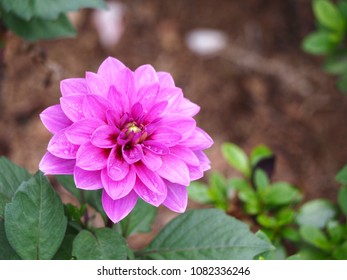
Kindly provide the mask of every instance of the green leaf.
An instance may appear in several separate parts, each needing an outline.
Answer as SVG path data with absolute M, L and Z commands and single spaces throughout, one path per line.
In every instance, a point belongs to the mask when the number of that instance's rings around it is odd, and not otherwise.
M 344 239 L 347 232 L 345 227 L 337 222 L 338 221 L 331 220 L 333 221 L 329 221 L 327 225 L 327 232 L 331 240 L 334 244 L 338 244 Z
M 347 74 L 345 74 L 340 76 L 337 82 L 337 87 L 341 92 L 346 93 L 347 91 Z
M 300 240 L 300 236 L 299 232 L 295 229 L 290 227 L 285 227 L 281 232 L 281 236 L 284 238 L 294 242 L 298 242 Z
M 15 13 L 19 17 L 25 20 L 29 20 L 34 17 L 38 18 L 47 19 L 55 19 L 62 13 L 70 11 L 74 11 L 78 10 L 82 8 L 105 8 L 105 4 L 103 0 L 53 0 L 55 1 L 49 0 L 2 0 L 1 4 L 5 11 Z
M 347 185 L 347 165 L 345 165 L 337 174 L 335 177 L 335 180 L 341 184 L 343 185 Z
M 5 208 L 5 227 L 7 237 L 11 245 L 22 259 L 51 259 L 54 255 L 59 247 L 64 237 L 67 221 L 65 216 L 62 202 L 58 195 L 40 171 L 36 175 L 26 182 L 22 183 L 13 198 L 12 202 L 7 204 Z
M 0 193 L 2 193 L 2 201 L 6 199 L 10 200 L 13 196 L 22 182 L 28 180 L 32 175 L 28 173 L 25 169 L 18 166 L 13 163 L 4 157 L 0 157 Z M 2 212 L 0 210 L 0 217 Z M 0 204 L 1 206 L 1 201 Z
M 156 217 L 157 208 L 149 204 L 144 202 L 143 200 L 139 199 L 136 205 L 130 214 L 124 219 L 120 223 L 122 230 L 122 234 L 125 238 L 133 234 L 151 232 L 151 227 Z
M 64 238 L 60 247 L 56 253 L 53 258 L 55 260 L 71 260 L 72 258 L 72 251 L 73 241 L 75 237 L 75 235 L 70 234 L 66 234 Z
M 277 212 L 275 217 L 276 217 L 278 227 L 279 226 L 284 226 L 289 224 L 293 222 L 295 217 L 295 211 L 289 208 L 284 208 Z
M 187 189 L 188 191 L 189 198 L 192 199 L 192 200 L 202 204 L 208 204 L 212 203 L 211 197 L 210 197 L 207 185 L 200 182 L 194 181 L 193 181 Z
M 29 41 L 34 41 L 42 39 L 53 39 L 65 37 L 72 37 L 76 35 L 76 32 L 74 28 L 71 24 L 66 15 L 62 14 L 57 18 L 52 20 L 46 20 L 39 18 L 34 17 L 28 21 L 24 20 L 13 14 L 7 13 L 3 13 L 2 16 L 4 23 L 8 28 L 19 36 Z
M 313 1 L 313 11 L 319 23 L 325 27 L 336 31 L 343 31 L 344 27 L 344 21 L 342 16 L 340 12 L 335 5 L 328 1 L 324 0 L 317 0 Z
M 248 158 L 244 151 L 238 146 L 232 143 L 223 143 L 222 146 L 222 153 L 225 158 L 230 165 L 242 173 L 245 177 L 249 177 L 251 172 L 250 171 L 250 167 Z
M 190 210 L 171 221 L 156 237 L 149 246 L 137 255 L 150 259 L 163 259 L 167 260 L 180 259 L 193 259 L 197 260 L 202 259 L 253 259 L 253 257 L 272 248 L 268 243 L 258 238 L 250 231 L 248 226 L 232 217 L 225 214 L 221 211 L 216 209 L 203 209 L 199 210 Z
M 127 247 L 123 238 L 115 231 L 109 228 L 97 228 L 94 233 L 86 230 L 81 231 L 77 236 L 73 242 L 73 248 L 72 255 L 79 260 L 125 260 L 127 257 Z
M 330 55 L 325 62 L 324 65 L 324 70 L 329 73 L 334 74 L 343 74 L 347 72 L 347 57 L 345 56 L 334 56 L 330 57 Z
M 283 246 L 278 242 L 274 244 L 273 244 L 275 248 L 274 250 L 270 250 L 266 252 L 262 253 L 255 258 L 255 259 L 268 260 L 280 260 L 284 259 L 286 255 L 285 250 Z M 260 230 L 254 234 L 259 238 L 267 242 L 268 242 L 268 244 L 272 246 L 271 240 L 270 240 L 268 236 L 264 231 Z
M 347 242 L 346 240 L 343 244 L 337 247 L 336 248 L 333 252 L 333 257 L 338 260 L 347 260 Z
M 212 200 L 215 204 L 217 208 L 227 211 L 228 205 L 228 194 L 227 187 L 225 179 L 221 174 L 217 172 L 213 172 L 210 177 L 209 182 L 210 186 L 208 189 L 208 193 Z
M 11 246 L 8 241 L 6 236 L 5 227 L 3 219 L 0 218 L 0 249 L 1 247 L 0 254 L 0 260 L 19 260 L 20 258 L 13 248 Z
M 257 165 L 256 164 L 259 160 L 267 158 L 273 155 L 272 151 L 266 146 L 264 145 L 259 145 L 253 149 L 250 156 L 251 165 L 253 166 Z
M 323 232 L 319 229 L 315 227 L 309 226 L 301 226 L 299 230 L 300 234 L 304 241 L 316 247 L 325 251 L 329 251 L 331 248 L 331 246 L 327 238 Z
M 334 48 L 336 44 L 332 43 L 331 40 L 330 34 L 326 32 L 322 31 L 318 31 L 312 33 L 305 37 L 304 42 L 303 40 L 302 46 L 303 50 L 311 54 L 320 55 L 329 54 Z
M 347 18 L 347 2 L 345 1 L 339 1 L 337 4 L 337 6 L 345 22 L 346 22 Z
M 261 214 L 257 216 L 257 221 L 262 227 L 269 228 L 275 228 L 277 227 L 277 223 L 276 219 L 265 214 Z
M 291 204 L 299 202 L 301 199 L 301 195 L 298 189 L 297 189 L 292 185 L 288 183 L 284 182 L 277 182 L 272 184 L 270 188 L 266 189 L 266 191 L 262 197 L 265 204 L 267 205 L 274 206 L 278 206 Z
M 255 172 L 254 179 L 255 184 L 258 191 L 262 191 L 266 189 L 269 185 L 270 184 L 269 179 L 266 172 L 263 170 L 258 168 Z
M 347 186 L 343 186 L 339 189 L 338 196 L 338 204 L 342 211 L 345 216 L 347 216 Z
M 299 225 L 311 226 L 318 228 L 324 228 L 330 220 L 336 216 L 336 210 L 333 203 L 327 200 L 323 199 L 318 199 L 307 202 L 299 209 L 296 220 Z

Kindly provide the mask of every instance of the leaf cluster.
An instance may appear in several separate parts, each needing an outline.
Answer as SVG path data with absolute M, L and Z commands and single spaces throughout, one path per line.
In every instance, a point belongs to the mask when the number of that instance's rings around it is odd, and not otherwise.
M 105 8 L 105 4 L 103 0 L 30 0 L 2 0 L 0 3 L 0 16 L 4 24 L 7 28 L 26 40 L 31 41 L 35 41 L 41 39 L 52 39 L 64 37 L 70 37 L 75 36 L 76 32 L 66 15 L 67 12 L 74 11 L 84 8 Z
M 133 211 L 123 220 L 117 224 L 110 224 L 102 208 L 100 197 L 100 191 L 85 191 L 77 189 L 71 176 L 57 176 L 56 179 L 78 200 L 78 204 L 64 204 L 48 179 L 40 171 L 33 175 L 3 157 L 0 162 L 0 259 L 76 259 L 83 260 L 87 259 L 98 260 L 113 259 L 117 260 L 138 259 L 252 259 L 259 254 L 272 249 L 272 245 L 253 234 L 246 224 L 227 215 L 222 211 L 215 209 L 191 210 L 175 218 L 161 230 L 147 246 L 141 250 L 135 251 L 128 246 L 127 238 L 133 235 L 150 232 L 158 209 L 139 199 Z M 93 221 L 97 215 L 90 213 L 99 213 L 106 223 L 103 227 L 95 228 Z M 91 207 L 95 210 L 90 212 Z
M 311 54 L 325 56 L 324 69 L 329 73 L 334 74 L 339 76 L 337 83 L 338 88 L 343 92 L 347 92 L 347 54 L 345 40 L 346 42 L 347 22 L 347 0 L 340 0 L 335 4 L 329 0 L 313 0 L 312 4 L 312 8 L 317 24 L 317 29 L 313 32 L 306 36 L 302 44 L 302 48 L 307 52 Z

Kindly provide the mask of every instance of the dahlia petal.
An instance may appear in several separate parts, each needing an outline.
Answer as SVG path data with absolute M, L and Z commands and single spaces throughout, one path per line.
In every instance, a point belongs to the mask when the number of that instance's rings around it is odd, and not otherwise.
M 157 102 L 167 100 L 168 102 L 167 111 L 172 112 L 176 111 L 178 108 L 180 103 L 183 98 L 183 93 L 181 89 L 177 87 L 173 88 L 165 88 L 160 90 L 158 95 Z
M 73 174 L 75 163 L 76 165 L 76 160 L 74 159 L 65 159 L 59 158 L 53 155 L 49 152 L 46 152 L 46 153 L 41 160 L 39 164 L 39 168 L 45 175 L 52 174 L 69 174 L 67 175 Z
M 155 193 L 160 194 L 165 194 L 166 192 L 166 187 L 163 181 L 158 175 L 157 173 L 150 170 L 143 164 L 142 163 L 138 163 L 135 167 L 136 167 L 136 172 L 138 177 L 142 182 L 145 186 Z
M 146 165 L 147 168 L 153 171 L 155 171 L 161 167 L 162 163 L 162 161 L 160 155 L 154 153 L 150 150 L 148 148 L 144 147 L 143 150 L 143 154 L 142 163 Z
M 61 130 L 55 134 L 51 139 L 48 145 L 47 150 L 52 154 L 60 158 L 67 159 L 75 159 L 79 146 L 71 143 L 67 138 L 65 134 L 65 130 Z
M 95 146 L 92 143 L 88 142 L 80 146 L 80 147 L 77 153 L 76 160 L 76 165 L 81 168 L 85 170 L 90 171 L 100 170 L 106 167 L 108 158 L 108 152 L 106 149 L 102 149 Z
M 84 118 L 83 109 L 83 105 L 84 99 L 86 95 L 80 95 L 82 94 L 78 95 L 71 95 L 65 96 L 60 98 L 60 101 L 61 107 L 66 116 L 72 121 L 75 122 Z
M 167 101 L 161 101 L 163 102 L 156 103 L 148 112 L 145 117 L 145 121 L 148 123 L 152 122 L 153 121 L 162 115 L 166 108 L 168 103 Z
M 120 61 L 112 57 L 109 57 L 103 61 L 99 68 L 97 72 L 97 74 L 101 76 L 110 84 L 115 84 L 119 82 L 116 78 L 117 73 L 127 67 Z
M 134 190 L 141 199 L 148 203 L 157 207 L 164 201 L 167 195 L 167 189 L 165 186 L 165 192 L 163 193 L 157 194 L 159 193 L 154 192 L 147 187 L 142 181 L 138 179 L 135 184 L 134 189 Z
M 106 113 L 107 123 L 111 126 L 118 129 L 119 126 L 120 128 L 120 118 L 121 114 L 116 112 L 115 110 L 111 109 L 110 109 L 106 111 Z
M 196 122 L 193 118 L 189 117 L 182 116 L 177 114 L 171 114 L 164 117 L 159 123 L 159 125 L 161 125 L 172 128 L 180 133 L 182 137 L 182 141 L 186 139 L 192 134 L 196 127 Z
M 121 93 L 123 99 L 127 96 L 129 103 L 130 107 L 136 102 L 136 98 L 135 81 L 133 72 L 128 68 L 125 68 L 116 74 L 116 78 L 117 82 L 113 84 L 117 92 Z M 123 108 L 127 110 L 130 108 L 128 108 Z
M 203 177 L 203 170 L 202 166 L 192 166 L 188 165 L 188 167 L 190 179 L 192 181 L 200 179 Z
M 103 191 L 102 197 L 102 201 L 103 207 L 108 217 L 111 219 L 113 223 L 116 223 L 120 221 L 124 218 L 129 214 L 136 204 L 138 197 L 138 195 L 133 191 L 132 191 L 126 196 L 116 200 L 114 200 L 108 195 L 106 191 Z
M 72 143 L 78 145 L 80 145 L 90 141 L 91 138 L 93 133 L 96 129 L 104 124 L 105 123 L 100 120 L 96 119 L 83 119 L 74 123 L 68 128 L 66 129 L 65 134 L 68 140 Z
M 87 84 L 89 93 L 107 98 L 108 93 L 110 85 L 103 77 L 99 75 L 92 72 L 86 72 L 86 79 L 85 77 Z
M 162 88 L 175 87 L 175 83 L 173 77 L 167 72 L 159 71 L 161 72 L 157 72 L 158 80 L 159 78 L 160 88 Z
M 187 166 L 185 162 L 174 156 L 169 154 L 170 155 L 166 155 L 162 156 L 162 166 L 157 170 L 156 171 L 157 174 L 163 178 L 173 183 L 175 183 L 187 186 L 190 184 L 190 180 L 189 171 Z
M 211 167 L 211 163 L 210 161 L 204 152 L 200 151 L 194 151 L 194 152 L 198 158 L 203 171 L 209 170 Z
M 48 107 L 44 110 L 40 115 L 41 120 L 46 128 L 53 134 L 67 127 L 72 124 L 72 122 L 64 113 L 62 109 L 60 104 L 59 104 Z
M 86 80 L 83 78 L 67 78 L 69 79 L 65 79 L 60 82 L 60 89 L 62 96 L 74 95 L 87 94 L 88 92 Z
M 188 194 L 187 187 L 182 185 L 176 184 L 170 182 L 166 182 L 167 188 L 168 191 L 167 196 L 163 203 L 163 205 L 170 209 L 171 210 L 178 213 L 183 213 L 186 209 L 188 201 Z
M 161 143 L 157 141 L 153 140 L 146 140 L 145 142 L 144 140 L 143 146 L 147 149 L 156 154 L 163 155 L 168 154 L 170 151 L 168 147 Z
M 154 84 L 159 85 L 159 80 L 157 74 L 155 70 L 152 66 L 147 64 L 148 65 L 143 65 L 137 68 L 134 72 L 135 83 L 137 91 L 139 91 L 142 87 L 146 87 Z
M 74 180 L 77 188 L 81 189 L 90 190 L 95 190 L 103 188 L 103 185 L 101 179 L 101 172 L 100 170 L 96 171 L 90 171 L 84 170 L 76 166 L 74 170 Z
M 182 98 L 178 108 L 176 112 L 185 116 L 193 117 L 194 116 L 200 111 L 200 106 L 197 105 L 186 98 Z
M 107 193 L 113 200 L 122 198 L 123 197 L 129 194 L 130 192 L 134 187 L 136 178 L 136 174 L 132 167 L 129 171 L 128 173 L 122 180 L 116 181 L 112 180 L 108 175 L 108 173 L 106 169 L 102 170 L 101 175 L 102 180 L 104 188 Z
M 126 94 L 118 91 L 115 87 L 116 86 L 111 86 L 109 91 L 107 100 L 110 102 L 111 106 L 117 115 L 118 117 L 122 116 L 124 112 L 128 111 L 129 107 L 129 101 L 127 97 L 126 99 Z
M 177 131 L 171 128 L 162 126 L 161 127 L 159 126 L 150 136 L 150 140 L 154 140 L 159 142 L 163 144 L 168 147 L 174 146 L 175 145 L 181 141 L 182 137 L 182 135 Z
M 132 164 L 142 159 L 143 155 L 143 153 L 141 145 L 138 144 L 133 146 L 128 149 L 125 149 L 125 146 L 122 146 L 122 153 L 123 157 L 127 163 Z
M 192 134 L 185 140 L 180 143 L 181 144 L 186 146 L 192 149 L 193 150 L 203 150 L 208 148 L 212 146 L 213 145 L 213 141 L 211 137 L 204 131 L 198 127 L 196 127 Z
M 102 97 L 97 95 L 93 95 L 89 94 L 88 96 L 87 94 L 83 103 L 83 112 L 86 118 L 93 118 L 103 120 L 105 123 L 107 119 L 106 114 L 107 110 L 110 109 L 109 103 L 106 99 Z
M 91 138 L 91 143 L 96 146 L 102 148 L 111 148 L 116 145 L 117 133 L 119 133 L 119 129 L 112 127 L 108 125 L 104 125 L 99 127 L 94 131 L 94 132 Z
M 188 164 L 195 166 L 199 165 L 200 163 L 199 159 L 194 152 L 190 149 L 184 146 L 180 145 L 177 145 L 170 148 L 170 154 L 171 154 L 179 158 L 184 161 Z
M 131 111 L 131 115 L 135 120 L 139 119 L 142 115 L 143 113 L 143 109 L 142 105 L 138 102 L 137 102 L 132 106 Z
M 118 180 L 122 180 L 128 174 L 129 170 L 129 165 L 123 158 L 118 155 L 117 147 L 114 147 L 111 151 L 111 152 L 108 159 L 107 166 L 108 174 L 111 179 L 118 181 Z
M 150 110 L 155 103 L 157 99 L 159 87 L 158 84 L 153 84 L 151 85 L 145 86 L 138 90 L 138 99 L 139 101 L 142 105 L 145 111 L 146 111 Z

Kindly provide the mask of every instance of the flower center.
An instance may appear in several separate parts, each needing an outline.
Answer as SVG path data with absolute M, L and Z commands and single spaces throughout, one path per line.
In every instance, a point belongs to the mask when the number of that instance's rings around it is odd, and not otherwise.
M 141 143 L 146 139 L 147 135 L 146 128 L 142 125 L 143 124 L 139 125 L 134 121 L 128 123 L 122 128 L 123 136 L 120 137 L 126 142 L 128 147 L 129 146 L 135 145 Z
M 141 129 L 137 126 L 135 122 L 130 122 L 132 123 L 128 123 L 126 126 L 127 130 L 126 132 L 126 136 L 129 136 L 129 134 L 134 133 L 142 132 L 141 131 Z

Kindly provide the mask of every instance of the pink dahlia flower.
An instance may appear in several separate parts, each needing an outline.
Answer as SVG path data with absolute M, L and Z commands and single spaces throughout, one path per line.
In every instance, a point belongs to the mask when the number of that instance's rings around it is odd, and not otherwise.
M 107 215 L 115 223 L 123 219 L 134 207 L 139 197 L 146 202 L 155 206 L 163 205 L 175 212 L 183 212 L 187 204 L 187 187 L 191 181 L 201 178 L 206 170 L 210 168 L 210 161 L 202 151 L 214 144 L 210 136 L 197 126 L 193 116 L 198 113 L 199 107 L 184 97 L 181 89 L 176 87 L 170 74 L 163 72 L 156 72 L 151 65 L 142 65 L 133 72 L 117 59 L 109 57 L 101 65 L 96 73 L 86 72 L 85 78 L 72 78 L 61 81 L 61 94 L 60 103 L 47 108 L 40 115 L 42 122 L 53 135 L 48 145 L 47 151 L 40 163 L 39 168 L 46 174 L 72 174 L 78 188 L 86 190 L 103 189 L 102 204 Z

